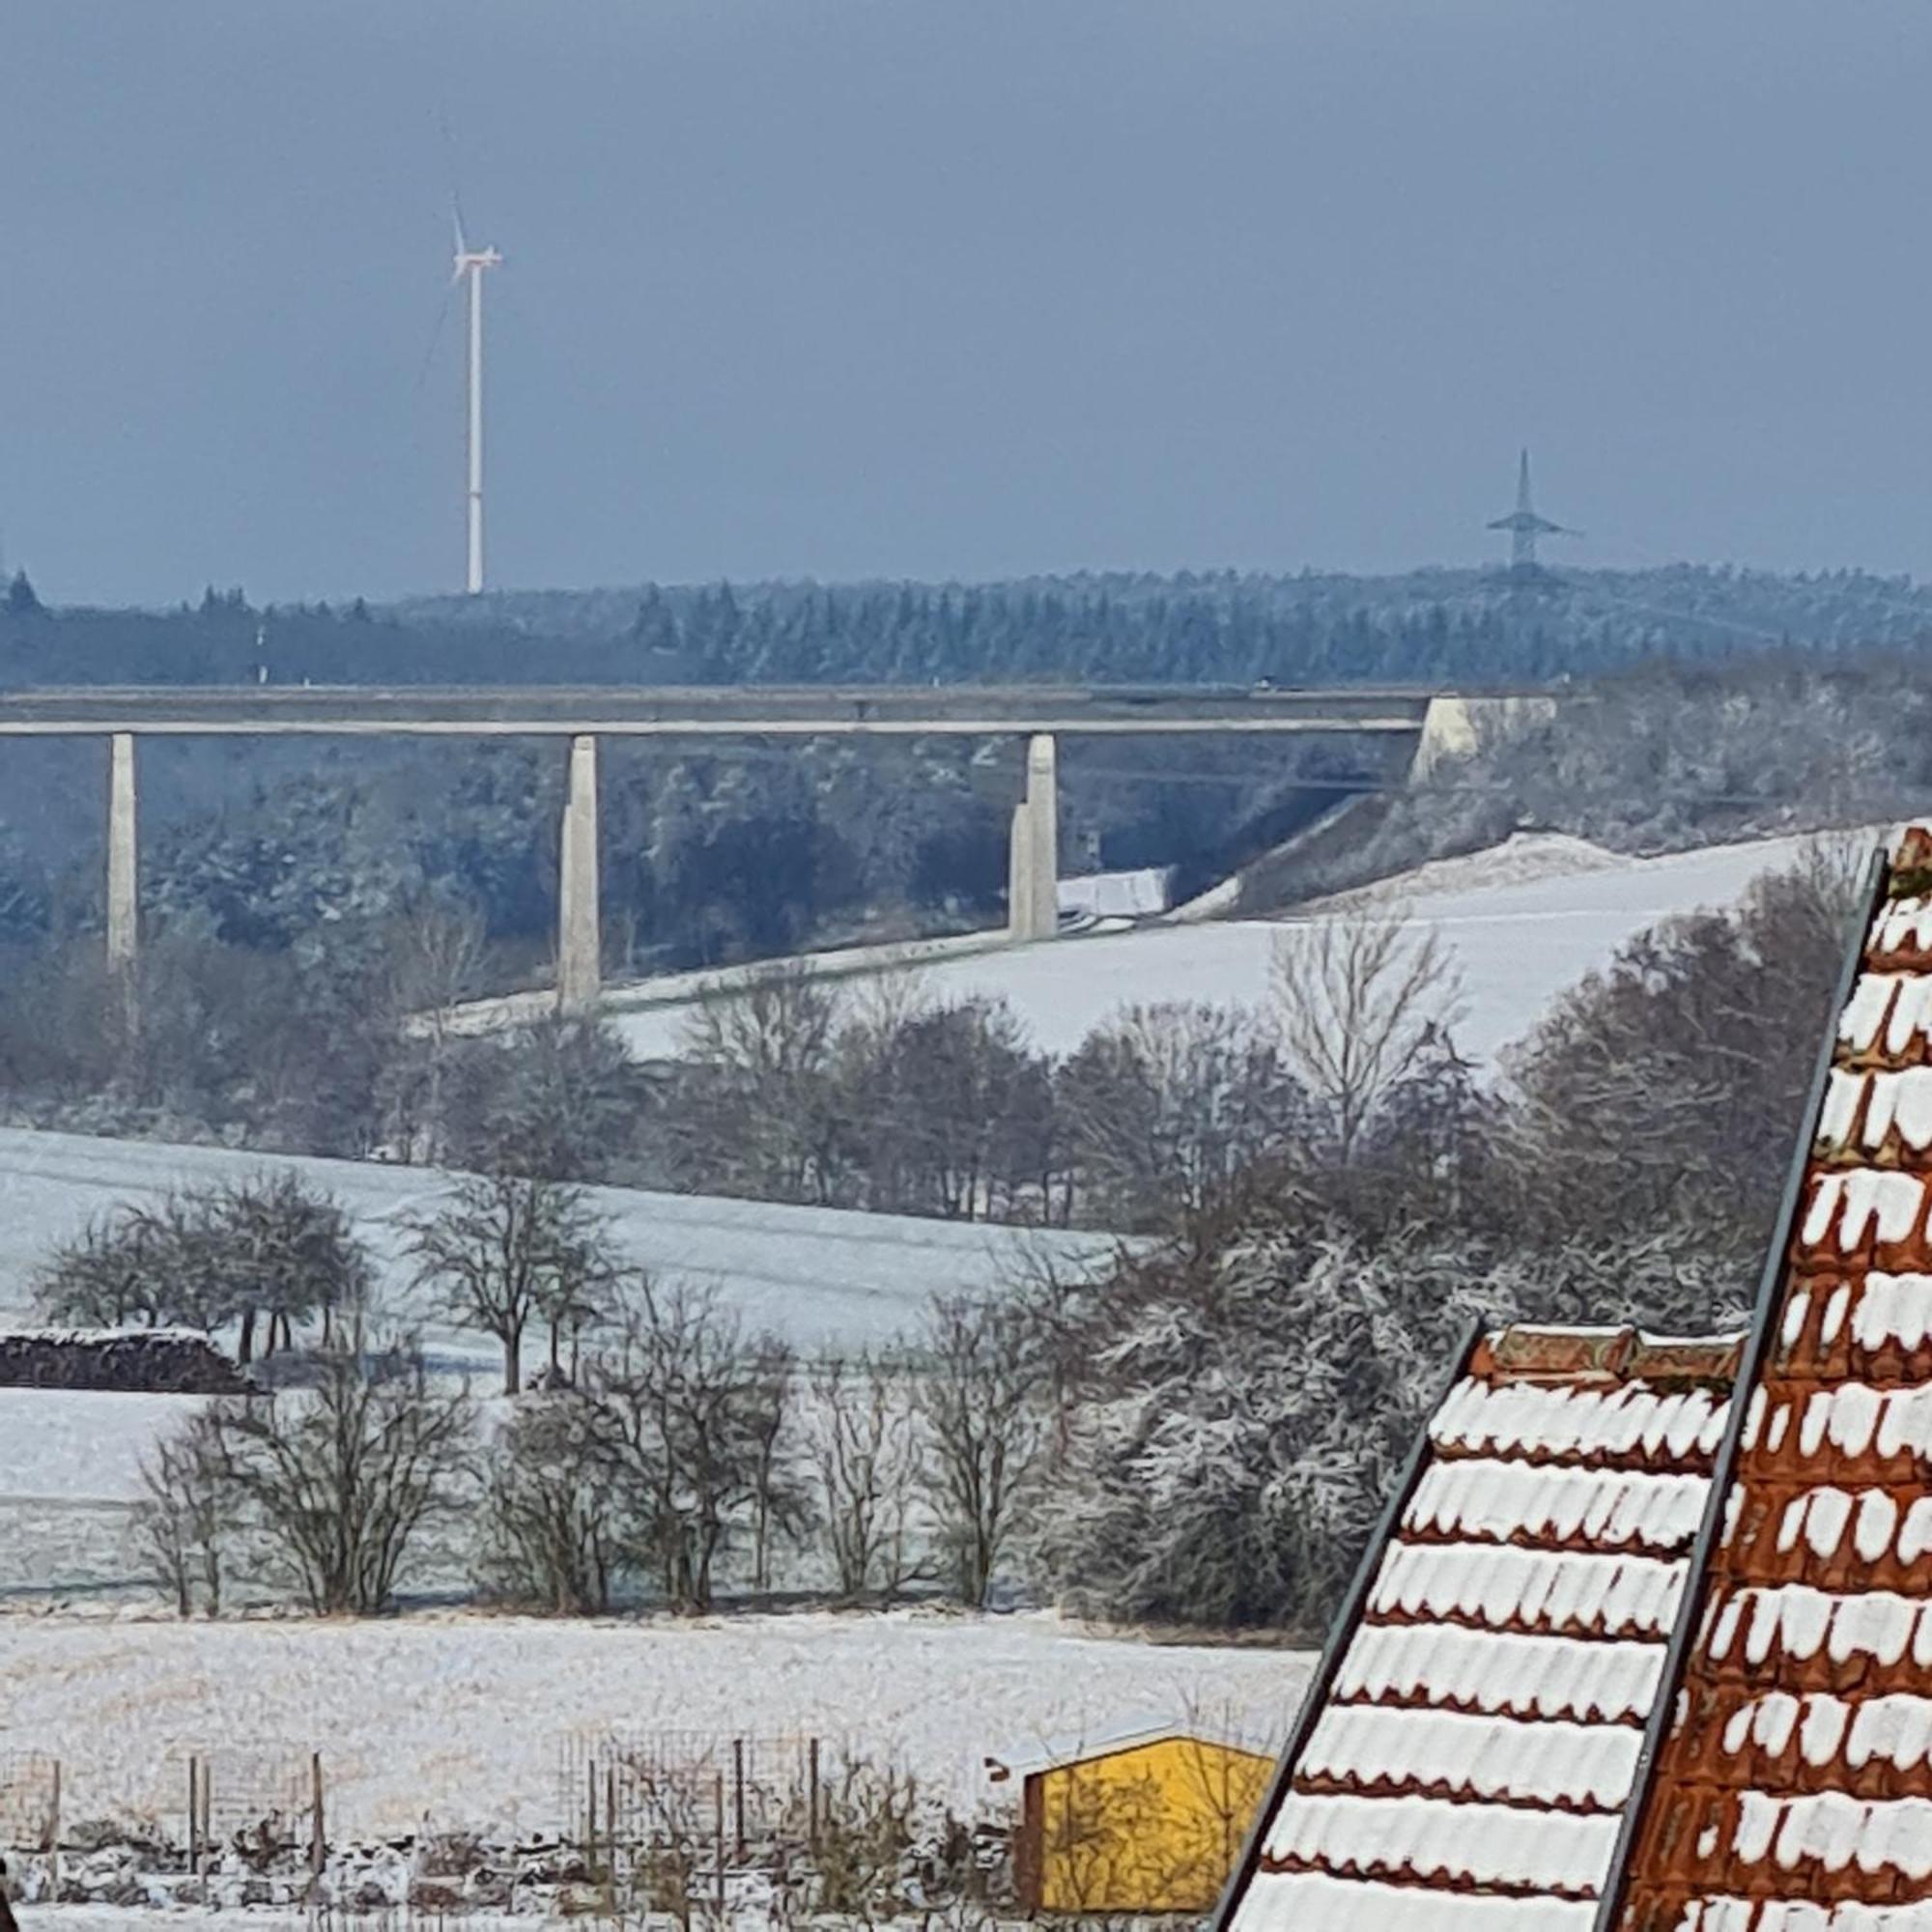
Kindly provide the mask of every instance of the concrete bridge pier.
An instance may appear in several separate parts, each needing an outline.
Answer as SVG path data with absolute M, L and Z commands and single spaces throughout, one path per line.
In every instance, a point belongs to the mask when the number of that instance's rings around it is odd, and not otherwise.
M 1051 734 L 1036 734 L 1028 743 L 1025 794 L 1014 810 L 1009 850 L 1009 901 L 1010 938 L 1017 943 L 1049 938 L 1058 930 L 1058 822 L 1056 741 Z
M 599 853 L 596 737 L 584 733 L 571 738 L 560 852 L 557 958 L 557 1004 L 563 1013 L 582 1013 L 595 1009 L 601 988 L 601 924 L 599 903 Z
M 106 854 L 107 858 L 105 919 L 106 959 L 110 974 L 120 984 L 131 1015 L 137 963 L 138 936 L 138 882 L 137 783 L 134 735 L 127 731 L 110 735 Z

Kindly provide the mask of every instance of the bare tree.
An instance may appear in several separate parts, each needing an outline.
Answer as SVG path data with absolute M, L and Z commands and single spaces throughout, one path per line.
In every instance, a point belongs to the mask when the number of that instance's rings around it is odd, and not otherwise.
M 962 1602 L 978 1606 L 985 1603 L 999 1564 L 1006 1553 L 1031 1481 L 1042 1464 L 1048 1440 L 1044 1368 L 1024 1310 L 1012 1301 L 944 1296 L 934 1299 L 923 1338 L 923 1370 L 917 1382 L 927 1443 L 927 1494 Z
M 34 1290 L 36 1305 L 43 1320 L 81 1326 L 118 1327 L 136 1321 L 153 1327 L 175 1319 L 157 1225 L 149 1217 L 125 1208 L 89 1223 L 81 1234 L 57 1248 L 37 1273 Z
M 375 1614 L 391 1605 L 401 1569 L 428 1526 L 457 1508 L 474 1439 L 473 1405 L 466 1393 L 440 1394 L 426 1386 L 419 1358 L 409 1352 L 334 1350 L 325 1354 L 314 1389 L 244 1404 L 217 1404 L 211 1411 L 230 1492 L 259 1536 L 269 1573 L 291 1584 L 315 1613 Z
M 608 1610 L 625 1527 L 610 1418 L 597 1400 L 574 1388 L 523 1397 L 497 1438 L 484 1502 L 485 1577 L 493 1592 L 513 1603 L 535 1604 L 561 1614 L 600 1614 Z
M 226 1462 L 214 1418 L 202 1412 L 173 1435 L 161 1438 L 140 1468 L 143 1494 L 132 1517 L 135 1541 L 154 1563 L 182 1618 L 192 1615 L 198 1587 L 205 1614 L 217 1617 L 221 1610 L 224 1544 L 231 1531 Z
M 750 1352 L 746 1420 L 747 1444 L 752 1462 L 752 1544 L 753 1588 L 762 1592 L 772 1587 L 774 1547 L 781 1536 L 795 1534 L 805 1523 L 805 1497 L 793 1467 L 794 1400 L 798 1369 L 796 1350 L 781 1339 L 767 1334 L 754 1341 Z
M 1089 1195 L 1087 1216 L 1122 1228 L 1162 1228 L 1209 1212 L 1226 1197 L 1244 1169 L 1303 1140 L 1309 1130 L 1307 1095 L 1251 1012 L 1199 1002 L 1130 1007 L 1090 1035 L 1059 1073 L 1058 1097 L 1073 1160 Z
M 557 1181 L 592 1179 L 608 1172 L 614 1153 L 622 1149 L 645 1098 L 639 1072 L 614 1030 L 598 1020 L 554 1015 L 499 1037 L 468 1041 L 453 1061 L 446 1082 L 445 1141 L 454 1164 L 487 1172 L 506 1172 Z
M 268 1317 L 267 1350 L 293 1346 L 295 1325 L 320 1315 L 325 1344 L 329 1340 L 336 1313 L 362 1305 L 372 1281 L 369 1259 L 342 1207 L 326 1193 L 307 1187 L 293 1171 L 283 1170 L 185 1196 L 185 1234 L 176 1264 L 198 1270 L 203 1279 L 202 1301 L 222 1321 L 239 1321 L 239 1359 L 251 1361 L 258 1316 Z
M 1744 1270 L 1767 1241 L 1821 1030 L 1849 934 L 1852 889 L 1828 855 L 1758 878 L 1733 910 L 1673 919 L 1630 939 L 1607 963 L 1550 1004 L 1528 1037 L 1505 1056 L 1511 1104 L 1496 1142 L 1510 1172 L 1508 1220 L 1519 1240 L 1552 1239 L 1586 1229 L 1602 1241 L 1627 1242 L 1633 1230 L 1678 1230 L 1687 1255 L 1730 1248 Z
M 1336 1153 L 1346 1165 L 1381 1099 L 1412 1071 L 1421 1055 L 1461 1017 L 1459 976 L 1433 929 L 1414 939 L 1401 906 L 1391 905 L 1292 923 L 1275 940 L 1272 963 L 1273 1016 L 1288 1065 L 1327 1112 Z
M 721 1309 L 714 1292 L 676 1285 L 665 1290 L 641 1281 L 625 1314 L 621 1348 L 593 1368 L 594 1387 L 611 1422 L 613 1454 L 624 1489 L 630 1550 L 656 1569 L 666 1596 L 678 1607 L 704 1610 L 714 1602 L 718 1562 L 733 1539 L 790 1519 L 797 1505 L 784 1438 L 790 1378 L 773 1373 L 781 1351 L 767 1340 L 747 1341 L 736 1318 Z
M 800 965 L 761 972 L 743 992 L 702 1000 L 688 1022 L 686 1053 L 701 1076 L 690 1094 L 684 1128 L 704 1170 L 771 1199 L 823 1199 L 830 1184 L 827 1156 L 835 1129 L 830 1075 L 842 1011 L 841 996 Z
M 384 1067 L 381 1083 L 385 1134 L 405 1159 L 434 1161 L 444 1151 L 446 1077 L 460 1042 L 452 1027 L 456 1007 L 479 987 L 484 951 L 484 923 L 474 910 L 429 903 L 392 924 L 385 955 L 383 992 L 397 1041 Z
M 834 1357 L 820 1364 L 811 1375 L 809 1458 L 817 1515 L 841 1598 L 852 1603 L 870 1597 L 891 1598 L 922 1572 L 912 1546 L 910 1518 L 919 1473 L 919 1448 L 908 1370 L 902 1361 L 862 1353 L 852 1358 Z
M 434 1289 L 454 1320 L 493 1336 L 502 1345 L 505 1393 L 515 1395 L 522 1386 L 522 1350 L 525 1333 L 533 1319 L 550 1319 L 554 1359 L 563 1329 L 587 1318 L 599 1289 L 616 1274 L 604 1224 L 580 1189 L 511 1173 L 462 1179 L 436 1212 L 403 1219 L 418 1284 Z

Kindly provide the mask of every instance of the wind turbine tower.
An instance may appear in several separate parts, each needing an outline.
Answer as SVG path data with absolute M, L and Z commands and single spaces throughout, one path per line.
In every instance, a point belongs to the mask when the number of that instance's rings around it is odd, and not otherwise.
M 1532 502 L 1529 453 L 1525 447 L 1520 453 L 1516 508 L 1510 515 L 1491 522 L 1486 527 L 1511 533 L 1511 569 L 1513 573 L 1532 574 L 1538 570 L 1537 544 L 1540 537 L 1546 535 L 1578 535 L 1582 533 L 1550 522 L 1536 512 Z
M 485 271 L 501 264 L 502 257 L 494 246 L 472 251 L 468 245 L 459 213 L 454 218 L 455 246 L 453 283 L 468 278 L 469 336 L 468 405 L 468 483 L 467 490 L 468 542 L 467 592 L 479 594 L 484 584 L 483 545 L 483 375 L 482 279 Z

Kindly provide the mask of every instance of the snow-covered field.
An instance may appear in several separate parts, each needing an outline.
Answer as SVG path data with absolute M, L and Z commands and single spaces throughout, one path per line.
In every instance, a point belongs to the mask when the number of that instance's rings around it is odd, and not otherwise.
M 469 1616 L 370 1623 L 0 1619 L 0 1747 L 59 1755 L 70 1820 L 130 1812 L 172 1816 L 187 1752 L 235 1748 L 324 1754 L 334 1832 L 344 1836 L 438 1827 L 539 1833 L 562 1824 L 558 1776 L 565 1737 L 580 1731 L 683 1731 L 709 1738 L 819 1736 L 828 1747 L 898 1762 L 957 1808 L 982 1809 L 995 1798 L 983 1762 L 1117 1731 L 1146 1719 L 1194 1718 L 1266 1739 L 1283 1736 L 1312 1662 L 1305 1653 L 1171 1645 L 1073 1632 L 1048 1616 L 981 1617 L 905 1612 L 590 1624 Z
M 1108 1237 L 606 1187 L 587 1190 L 608 1218 L 620 1258 L 664 1279 L 714 1285 L 751 1328 L 775 1330 L 810 1351 L 881 1342 L 914 1322 L 933 1292 L 977 1293 L 998 1288 L 1041 1248 L 1069 1263 L 1108 1252 Z M 378 1259 L 384 1308 L 415 1320 L 427 1314 L 409 1290 L 410 1270 L 401 1257 L 400 1216 L 432 1208 L 450 1179 L 434 1170 L 0 1128 L 0 1323 L 21 1321 L 30 1307 L 34 1269 L 52 1246 L 120 1201 L 152 1199 L 171 1186 L 237 1178 L 267 1169 L 293 1169 L 341 1201 Z M 497 1359 L 495 1346 L 469 1332 L 428 1327 L 433 1346 L 487 1369 Z M 19 1489 L 0 1469 L 0 1491 Z
M 1094 1027 L 1124 1005 L 1174 1000 L 1250 1005 L 1264 998 L 1275 941 L 1342 909 L 1406 904 L 1414 930 L 1434 930 L 1454 956 L 1465 985 L 1467 1013 L 1457 1035 L 1464 1052 L 1484 1063 L 1524 1033 L 1550 1000 L 1639 930 L 1669 915 L 1734 903 L 1754 877 L 1790 862 L 1805 841 L 1782 838 L 1646 859 L 1629 858 L 1562 835 L 1521 836 L 1489 852 L 1425 867 L 1291 920 L 1183 924 L 1074 938 L 945 961 L 921 970 L 920 980 L 934 997 L 1004 996 L 1027 1023 L 1037 1045 L 1055 1055 L 1071 1053 Z M 614 1022 L 636 1057 L 669 1058 L 681 1052 L 689 1007 L 668 1006 L 620 1015 Z
M 1109 1238 L 609 1188 L 589 1190 L 608 1216 L 619 1256 L 662 1279 L 712 1285 L 752 1329 L 775 1329 L 809 1353 L 883 1343 L 916 1324 L 931 1293 L 994 1292 L 1041 1250 L 1074 1265 L 1111 1251 Z M 288 1166 L 330 1192 L 348 1208 L 378 1261 L 382 1310 L 419 1325 L 434 1360 L 475 1378 L 480 1393 L 499 1386 L 500 1353 L 490 1339 L 439 1321 L 411 1286 L 398 1217 L 431 1205 L 449 1178 L 427 1170 L 0 1128 L 0 1325 L 30 1320 L 33 1272 L 52 1246 L 120 1202 L 153 1198 L 170 1187 Z M 155 1395 L 0 1389 L 0 1599 L 120 1587 L 147 1567 L 128 1548 L 127 1506 L 140 1494 L 141 1463 L 195 1400 Z

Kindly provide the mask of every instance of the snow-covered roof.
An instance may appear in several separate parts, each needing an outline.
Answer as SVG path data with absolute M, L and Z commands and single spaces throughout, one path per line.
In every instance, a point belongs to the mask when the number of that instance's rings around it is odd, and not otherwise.
M 1645 1932 L 1932 1932 L 1932 901 L 1918 892 L 1932 863 L 1932 830 L 1914 826 L 1903 837 L 1871 922 L 1859 976 L 1836 1028 L 1833 1065 L 1732 1483 L 1729 1531 L 1713 1556 L 1708 1604 L 1684 1665 L 1678 1719 L 1663 1746 L 1634 1855 L 1621 1927 Z
M 1238 1713 L 1231 1710 L 1204 1718 L 1197 1714 L 1145 1714 L 1127 1717 L 1104 1726 L 1034 1738 L 984 1759 L 988 1773 L 994 1779 L 1021 1776 L 1111 1756 L 1174 1738 L 1267 1756 L 1280 1747 L 1280 1730 L 1271 1736 L 1240 1724 Z
M 1246 1932 L 1594 1932 L 1601 1920 L 1624 1932 L 1932 1932 L 1932 826 L 1912 826 L 1892 853 L 1831 1043 L 1833 1057 L 1775 1271 L 1749 1337 L 1704 1345 L 1603 1330 L 1508 1331 L 1481 1345 L 1429 1425 L 1420 1464 L 1307 1732 L 1288 1763 L 1223 1922 Z M 1708 1520 L 1709 1568 L 1692 1578 L 1690 1551 Z M 1722 1511 L 1709 1508 L 1720 1454 Z M 1752 1385 L 1728 1396 L 1746 1360 Z M 1660 1747 L 1643 1771 L 1646 1730 Z
M 1239 1932 L 1587 1932 L 1611 1860 L 1724 1426 L 1740 1342 L 1649 1338 L 1628 1328 L 1517 1328 L 1482 1339 L 1429 1423 L 1423 1462 L 1306 1740 L 1291 1769 L 1229 1922 Z

